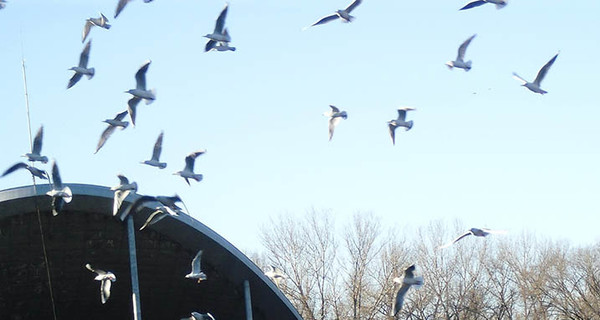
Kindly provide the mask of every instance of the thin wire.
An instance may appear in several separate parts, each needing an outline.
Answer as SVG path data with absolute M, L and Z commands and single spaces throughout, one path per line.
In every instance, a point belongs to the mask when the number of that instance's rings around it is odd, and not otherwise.
M 57 320 L 55 300 L 54 301 L 53 289 L 49 264 L 42 223 L 41 219 L 41 215 L 37 198 L 37 186 L 35 176 L 32 175 L 33 184 L 34 190 L 35 195 L 34 200 L 36 208 L 39 228 L 40 230 L 41 240 L 48 281 L 49 293 L 52 306 L 53 318 Z M 21 40 L 22 60 L 22 68 L 24 84 L 26 110 L 29 136 L 30 148 L 31 152 L 33 152 L 32 136 L 30 114 L 28 94 L 27 81 L 26 75 L 24 54 L 23 47 L 23 43 Z

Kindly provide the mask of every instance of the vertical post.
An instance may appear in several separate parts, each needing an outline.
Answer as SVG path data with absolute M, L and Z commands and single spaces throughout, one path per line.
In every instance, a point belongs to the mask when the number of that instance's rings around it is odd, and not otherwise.
M 141 309 L 139 289 L 138 271 L 137 264 L 136 248 L 135 235 L 135 231 L 133 219 L 133 215 L 129 214 L 127 218 L 127 227 L 129 248 L 130 268 L 132 287 L 133 318 L 135 320 L 141 320 Z
M 253 320 L 252 313 L 251 294 L 250 290 L 249 281 L 248 280 L 244 280 L 244 290 L 245 302 L 246 316 L 246 320 Z

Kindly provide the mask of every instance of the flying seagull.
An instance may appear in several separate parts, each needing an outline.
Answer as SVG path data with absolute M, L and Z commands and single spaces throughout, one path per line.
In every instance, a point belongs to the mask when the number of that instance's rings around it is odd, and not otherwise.
M 500 9 L 507 5 L 507 0 L 476 0 L 478 1 L 473 1 L 467 4 L 459 10 L 464 10 L 469 9 L 480 6 L 486 3 L 490 3 L 495 4 L 497 9 Z
M 263 273 L 269 278 L 269 279 L 275 283 L 278 288 L 280 287 L 280 282 L 286 279 L 286 277 L 284 273 L 278 268 L 272 265 L 269 265 L 266 269 L 268 270 Z
M 7 1 L 5 0 L 0 0 L 0 9 L 4 9 L 6 5 Z
M 424 280 L 422 276 L 414 276 L 413 272 L 415 271 L 415 265 L 411 265 L 411 266 L 405 269 L 403 278 L 394 278 L 393 281 L 401 285 L 397 293 L 393 310 L 395 318 L 402 308 L 405 296 L 410 287 L 414 285 L 417 288 L 424 284 Z
M 52 206 L 53 210 L 52 212 L 54 216 L 58 215 L 61 211 L 65 203 L 71 202 L 72 198 L 72 193 L 71 189 L 67 186 L 63 186 L 62 182 L 56 161 L 54 161 L 52 168 L 52 189 L 45 194 L 52 197 Z
M 124 8 L 131 0 L 119 0 L 115 13 L 114 18 L 118 18 L 117 17 Z M 144 0 L 145 3 L 149 3 L 150 2 L 154 0 Z
M 445 64 L 447 65 L 449 69 L 451 69 L 455 67 L 464 69 L 465 71 L 469 71 L 471 68 L 471 60 L 470 60 L 466 62 L 464 60 L 465 53 L 468 46 L 472 40 L 476 35 L 476 33 L 462 43 L 459 48 L 457 57 L 455 61 L 449 61 Z
M 395 144 L 395 132 L 396 128 L 400 127 L 404 127 L 406 132 L 407 131 L 411 129 L 413 125 L 413 121 L 412 120 L 408 121 L 405 121 L 407 111 L 415 110 L 415 109 L 411 107 L 403 107 L 398 109 L 398 117 L 399 118 L 388 121 L 389 134 L 390 134 L 393 144 L 394 146 Z
M 161 132 L 158 137 L 155 143 L 153 150 L 152 156 L 150 160 L 146 160 L 140 163 L 160 168 L 160 169 L 164 169 L 167 165 L 167 163 L 159 161 L 160 155 L 162 151 L 162 144 L 164 132 Z
M 197 279 L 198 283 L 202 281 L 207 279 L 207 277 L 205 273 L 201 271 L 201 256 L 203 252 L 204 251 L 200 250 L 198 252 L 192 261 L 191 265 L 192 269 L 190 273 L 185 276 L 185 278 Z
M 156 197 L 152 196 L 145 195 L 138 198 L 128 207 L 123 210 L 119 218 L 123 221 L 131 214 L 134 214 L 140 211 L 143 205 L 149 202 L 154 202 L 158 201 Z
M 159 206 L 158 206 L 154 212 L 150 214 L 144 224 L 140 227 L 140 231 L 151 225 L 156 223 L 163 219 L 167 216 L 169 215 L 169 211 L 163 210 L 163 207 Z
M 148 60 L 142 65 L 136 73 L 135 77 L 136 81 L 136 88 L 124 91 L 134 96 L 128 101 L 128 110 L 130 114 L 131 120 L 135 127 L 135 120 L 136 108 L 139 102 L 143 99 L 147 105 L 151 103 L 155 100 L 156 96 L 156 89 L 147 90 L 146 87 L 146 76 L 145 76 L 151 62 L 152 61 Z
M 189 179 L 193 179 L 198 182 L 203 179 L 203 174 L 194 174 L 194 167 L 195 159 L 202 154 L 206 153 L 206 150 L 199 150 L 188 155 L 185 159 L 185 166 L 183 170 L 174 173 L 174 175 L 178 175 L 184 178 L 187 184 L 190 185 Z
M 324 115 L 329 117 L 329 142 L 332 138 L 334 133 L 334 130 L 338 123 L 343 119 L 347 119 L 347 115 L 346 111 L 341 111 L 336 107 L 332 105 L 330 105 L 331 111 L 324 113 Z
M 310 26 L 310 27 L 326 23 L 339 18 L 344 22 L 350 22 L 354 20 L 354 17 L 349 14 L 357 7 L 357 6 L 361 4 L 362 0 L 354 0 L 348 7 L 342 10 L 338 10 L 334 13 L 321 18 Z M 305 29 L 309 27 L 303 28 Z
M 182 202 L 178 195 L 172 196 L 174 197 L 156 196 L 157 200 L 163 205 L 156 207 L 154 212 L 150 214 L 145 222 L 139 230 L 141 231 L 147 227 L 156 223 L 168 216 L 179 216 L 179 213 L 183 212 L 180 207 L 178 207 L 174 202 Z
M 46 171 L 39 169 L 22 162 L 18 163 L 17 163 L 9 168 L 3 173 L 1 177 L 3 177 L 19 169 L 25 169 L 29 170 L 32 175 L 41 179 L 48 179 L 48 175 Z
M 219 41 L 216 45 L 210 41 L 208 41 L 206 48 L 205 46 L 205 51 L 221 51 L 219 52 L 228 51 L 236 51 L 236 47 L 229 46 L 228 42 Z M 224 32 L 227 33 L 227 31 Z
M 228 9 L 228 4 L 226 4 L 219 15 L 217 19 L 213 33 L 204 35 L 209 39 L 205 47 L 205 52 L 209 51 L 214 48 L 218 42 L 222 42 L 227 43 L 231 41 L 231 37 L 230 37 L 226 28 L 224 28 L 225 22 L 226 17 Z
M 215 318 L 209 313 L 203 313 L 203 314 L 196 312 L 192 312 L 190 317 L 180 319 L 183 320 L 215 320 Z
M 103 146 L 107 140 L 117 128 L 125 129 L 128 125 L 130 123 L 122 119 L 127 115 L 128 111 L 126 110 L 118 114 L 112 119 L 107 119 L 103 121 L 109 125 L 103 132 L 97 145 L 96 151 L 94 153 L 96 154 Z
M 113 214 L 113 216 L 116 216 L 124 200 L 132 191 L 135 192 L 137 191 L 137 183 L 135 182 L 130 183 L 127 177 L 121 174 L 117 175 L 120 181 L 120 185 L 109 188 L 114 191 Z
M 101 300 L 102 304 L 106 303 L 110 296 L 111 283 L 116 281 L 116 276 L 112 272 L 99 269 L 94 269 L 90 264 L 86 264 L 85 267 L 92 272 L 98 275 L 93 279 L 101 282 L 100 288 Z
M 437 248 L 440 249 L 448 247 L 452 245 L 463 238 L 467 236 L 472 235 L 480 237 L 485 237 L 489 235 L 490 234 L 504 234 L 507 232 L 504 230 L 493 230 L 485 228 L 472 228 L 467 231 L 452 241 L 445 244 Z
M 86 19 L 86 23 L 85 23 L 82 35 L 82 43 L 85 41 L 92 27 L 95 26 L 107 29 L 108 30 L 112 26 L 107 22 L 109 21 L 101 12 L 99 18 L 90 18 Z
M 532 82 L 528 82 L 517 74 L 513 72 L 513 77 L 522 83 L 522 87 L 523 86 L 536 93 L 545 94 L 548 93 L 540 87 L 542 81 L 546 75 L 548 71 L 555 61 L 559 53 L 557 53 L 554 57 L 547 62 L 539 71 L 534 81 Z
M 42 156 L 41 154 L 43 135 L 43 126 L 41 126 L 36 135 L 33 142 L 33 148 L 31 153 L 27 153 L 23 156 L 28 158 L 28 160 L 33 162 L 35 161 L 39 161 L 45 164 L 46 163 L 48 162 L 48 158 L 46 156 Z
M 87 42 L 87 43 L 80 55 L 80 58 L 78 66 L 73 67 L 69 69 L 75 72 L 69 81 L 67 88 L 68 89 L 72 87 L 81 79 L 84 74 L 90 79 L 94 76 L 95 72 L 95 68 L 87 68 L 87 67 L 91 45 L 91 40 Z

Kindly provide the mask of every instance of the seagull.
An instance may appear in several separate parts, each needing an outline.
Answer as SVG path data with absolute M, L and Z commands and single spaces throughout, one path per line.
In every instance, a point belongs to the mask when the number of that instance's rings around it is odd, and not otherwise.
M 219 15 L 217 19 L 213 33 L 204 35 L 209 39 L 205 47 L 205 52 L 209 51 L 214 48 L 217 42 L 227 42 L 225 43 L 232 41 L 227 31 L 224 27 L 226 17 L 228 9 L 228 5 L 227 3 Z
M 326 16 L 317 21 L 310 26 L 303 29 L 305 29 L 314 26 L 326 23 L 339 18 L 344 22 L 350 22 L 354 20 L 354 17 L 349 14 L 357 7 L 357 6 L 361 4 L 362 0 L 354 0 L 348 7 L 342 10 L 338 10 L 334 13 Z
M 469 71 L 471 68 L 471 60 L 464 62 L 464 57 L 466 50 L 468 46 L 472 40 L 476 35 L 476 33 L 462 43 L 459 48 L 457 57 L 455 61 L 449 61 L 445 64 L 447 65 L 449 69 L 451 69 L 455 67 L 464 69 L 465 71 Z
M 459 10 L 464 10 L 469 9 L 480 6 L 486 3 L 490 3 L 495 4 L 497 9 L 500 9 L 507 5 L 507 0 L 476 0 L 478 1 L 473 1 L 467 4 Z
M 145 75 L 151 62 L 149 59 L 148 61 L 143 64 L 136 73 L 135 77 L 136 79 L 136 88 L 124 92 L 129 93 L 134 96 L 128 101 L 128 109 L 133 124 L 135 127 L 135 109 L 139 102 L 143 99 L 147 105 L 151 103 L 155 100 L 156 96 L 156 89 L 146 90 L 146 80 Z
M 472 235 L 480 237 L 485 237 L 489 235 L 490 234 L 504 234 L 507 232 L 504 230 L 493 230 L 485 228 L 472 228 L 467 231 L 452 241 L 445 244 L 437 248 L 440 249 L 448 247 L 452 245 L 463 238 L 467 236 Z
M 199 314 L 201 313 L 196 312 L 192 312 L 190 317 L 186 318 L 182 318 L 181 320 L 215 320 L 215 318 L 209 313 Z
M 135 192 L 137 191 L 137 183 L 135 182 L 130 183 L 127 177 L 121 174 L 117 175 L 121 183 L 117 186 L 112 187 L 109 189 L 114 191 L 113 214 L 113 216 L 116 216 L 124 200 L 132 191 Z
M 178 209 L 177 210 L 173 210 L 172 208 L 165 206 L 160 206 L 156 207 L 154 212 L 150 214 L 144 224 L 141 226 L 140 231 L 151 225 L 152 225 L 158 222 L 168 216 L 179 216 L 178 212 L 179 213 L 182 212 L 180 208 L 175 205 Z M 160 203 L 160 198 L 159 201 Z
M 45 156 L 43 156 L 39 153 L 41 153 L 43 136 L 43 126 L 41 126 L 36 135 L 33 142 L 33 149 L 31 153 L 27 153 L 22 157 L 27 157 L 29 161 L 36 162 L 34 161 L 39 161 L 45 164 L 46 163 L 48 162 L 48 158 Z
M 123 210 L 119 218 L 123 221 L 131 214 L 133 214 L 137 213 L 144 204 L 150 202 L 156 202 L 158 201 L 156 197 L 152 196 L 145 195 L 136 199 L 130 206 Z
M 270 265 L 264 273 L 269 279 L 275 283 L 278 288 L 280 287 L 280 282 L 286 279 L 286 277 L 284 273 L 278 268 L 272 265 Z
M 190 273 L 185 276 L 185 278 L 199 279 L 197 280 L 199 284 L 202 280 L 206 280 L 207 278 L 206 274 L 201 271 L 201 256 L 203 252 L 204 251 L 200 250 L 198 252 L 192 261 L 191 265 L 192 269 Z
M 206 45 L 205 48 L 205 52 L 212 51 L 236 51 L 236 48 L 234 47 L 229 46 L 228 42 L 224 41 L 221 41 L 209 40 Z M 224 37 L 229 37 L 228 31 L 225 29 L 223 33 Z
M 7 1 L 5 0 L 0 0 L 0 9 L 4 9 L 6 5 Z
M 116 281 L 116 276 L 112 272 L 99 269 L 93 269 L 90 264 L 86 264 L 85 267 L 92 272 L 97 274 L 94 280 L 101 281 L 100 290 L 101 296 L 101 300 L 102 304 L 106 303 L 110 296 L 111 283 Z
M 164 162 L 160 162 L 159 159 L 162 149 L 162 144 L 164 132 L 161 132 L 158 137 L 155 143 L 153 151 L 152 157 L 150 160 L 146 160 L 140 163 L 160 168 L 161 169 L 163 169 L 168 165 Z
M 184 178 L 187 184 L 190 185 L 189 179 L 193 179 L 198 182 L 203 179 L 203 174 L 194 174 L 194 167 L 195 159 L 202 154 L 206 153 L 206 150 L 199 150 L 188 155 L 185 159 L 186 164 L 183 170 L 174 173 L 174 175 L 178 175 Z
M 87 43 L 80 55 L 79 65 L 75 67 L 68 69 L 76 72 L 69 81 L 67 88 L 68 89 L 72 87 L 81 79 L 84 74 L 90 79 L 94 76 L 95 72 L 95 68 L 87 68 L 87 67 L 91 45 L 91 40 L 87 42 Z
M 114 18 L 118 18 L 117 17 L 123 9 L 131 0 L 119 0 L 115 13 Z M 150 2 L 154 0 L 144 0 L 145 3 L 149 3 Z
M 82 43 L 85 41 L 92 27 L 95 26 L 107 29 L 108 30 L 111 26 L 112 25 L 108 24 L 108 20 L 101 12 L 99 18 L 90 18 L 86 19 L 86 23 L 85 23 L 82 35 Z
M 415 265 L 411 265 L 411 266 L 405 269 L 403 278 L 395 278 L 392 280 L 396 283 L 401 284 L 396 296 L 394 308 L 394 316 L 395 318 L 402 308 L 405 296 L 410 287 L 414 285 L 418 289 L 424 282 L 423 276 L 414 276 Z
M 343 119 L 347 119 L 347 115 L 346 111 L 341 111 L 336 107 L 332 105 L 330 105 L 331 111 L 324 113 L 324 115 L 329 117 L 329 140 L 330 142 L 333 136 L 334 130 L 338 123 Z
M 93 153 L 96 154 L 100 150 L 107 140 L 117 128 L 125 129 L 128 125 L 130 123 L 122 119 L 127 115 L 128 111 L 126 110 L 118 114 L 112 119 L 107 119 L 103 121 L 109 125 L 103 132 L 97 145 L 96 151 Z
M 178 214 L 183 212 L 181 208 L 175 204 L 179 202 L 183 203 L 182 199 L 176 194 L 173 196 L 157 196 L 155 200 L 159 202 L 164 206 L 165 210 L 170 211 L 169 213 L 173 215 L 178 215 Z
M 395 144 L 395 131 L 397 127 L 404 127 L 406 132 L 407 131 L 411 129 L 413 125 L 413 121 L 412 120 L 408 121 L 405 121 L 407 111 L 415 110 L 415 109 L 411 107 L 403 107 L 398 109 L 398 118 L 394 120 L 387 121 L 389 130 L 389 132 L 394 146 Z
M 542 67 L 539 71 L 534 81 L 532 82 L 528 82 L 521 77 L 517 74 L 513 72 L 513 77 L 522 83 L 522 87 L 523 86 L 536 93 L 544 94 L 548 93 L 540 87 L 541 82 L 546 75 L 548 71 L 555 61 L 557 57 L 560 52 L 559 52 Z
M 56 161 L 54 161 L 52 168 L 52 189 L 45 194 L 53 198 L 52 203 L 53 210 L 52 212 L 54 216 L 58 215 L 65 203 L 70 203 L 72 199 L 72 193 L 71 189 L 67 186 L 63 186 Z
M 9 168 L 3 173 L 1 177 L 3 177 L 19 169 L 25 169 L 29 170 L 32 175 L 41 179 L 48 179 L 48 175 L 46 171 L 36 168 L 27 164 L 23 162 L 19 162 L 21 163 L 17 163 Z

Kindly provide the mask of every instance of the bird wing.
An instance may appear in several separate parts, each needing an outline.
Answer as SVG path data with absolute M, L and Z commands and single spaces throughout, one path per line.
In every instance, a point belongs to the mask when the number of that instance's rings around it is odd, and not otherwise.
M 337 125 L 342 119 L 341 117 L 333 117 L 329 119 L 329 140 L 331 140 L 333 136 L 334 130 Z
M 79 67 L 86 68 L 88 63 L 89 55 L 91 47 L 91 40 L 87 42 L 87 43 L 80 55 L 79 66 Z
M 57 216 L 62 210 L 66 202 L 65 201 L 62 197 L 52 197 L 52 204 L 51 202 L 52 208 L 52 212 L 53 216 Z
M 462 43 L 458 50 L 457 60 L 463 60 L 464 58 L 465 53 L 468 46 L 472 40 L 476 35 L 475 33 L 474 35 L 473 35 Z
M 479 6 L 480 6 L 486 3 L 486 1 L 480 0 L 476 1 L 474 1 L 469 3 L 460 9 L 458 10 L 464 10 L 472 8 Z
M 208 41 L 205 46 L 205 52 L 207 52 L 211 50 L 215 47 L 217 43 L 216 41 L 211 39 L 211 40 Z
M 104 26 L 105 26 L 108 21 L 109 23 L 109 20 L 101 13 L 100 12 L 101 20 L 101 25 Z
M 101 293 L 101 300 L 103 304 L 108 300 L 110 296 L 111 282 L 113 282 L 108 279 L 105 279 L 101 281 L 101 285 L 100 289 Z
M 195 257 L 194 258 L 191 263 L 192 268 L 192 272 L 193 274 L 197 274 L 201 272 L 201 256 L 203 252 L 203 250 L 199 250 Z
M 137 89 L 146 90 L 146 82 L 145 75 L 148 69 L 151 62 L 150 60 L 149 60 L 140 67 L 135 76 L 136 82 L 136 87 Z
M 395 144 L 395 129 L 398 127 L 390 123 L 388 125 L 389 133 L 391 137 L 393 144 L 394 146 Z
M 3 177 L 19 169 L 25 168 L 26 169 L 30 166 L 25 163 L 21 162 L 19 163 L 17 163 L 6 170 L 2 175 L 2 177 Z
M 114 120 L 118 121 L 122 121 L 127 114 L 128 112 L 128 110 L 126 110 L 122 112 L 117 114 L 114 118 Z
M 70 79 L 68 84 L 67 89 L 71 88 L 72 87 L 82 78 L 82 74 L 76 72 Z
M 101 135 L 101 136 L 97 145 L 96 151 L 94 152 L 95 154 L 100 150 L 107 140 L 112 134 L 115 131 L 116 127 L 111 125 L 109 125 L 103 132 Z
M 555 61 L 558 55 L 558 52 L 554 57 L 547 62 L 539 71 L 533 83 L 539 86 L 542 80 L 543 80 L 546 75 L 548 71 Z
M 117 18 L 120 13 L 129 1 L 130 0 L 119 0 L 115 13 L 114 17 Z
M 53 188 L 56 189 L 62 189 L 62 181 L 57 164 L 56 162 L 53 163 L 52 172 L 52 176 Z
M 395 317 L 399 313 L 402 308 L 405 296 L 410 287 L 410 285 L 406 284 L 402 284 L 396 295 L 395 303 L 394 308 L 394 315 Z
M 336 107 L 332 105 L 329 105 L 332 110 L 331 112 L 333 113 L 337 113 L 341 111 Z
M 336 19 L 340 17 L 336 14 L 332 14 L 327 16 L 326 16 L 317 21 L 310 26 L 314 26 L 326 23 Z
M 349 13 L 353 10 L 359 5 L 361 4 L 362 0 L 355 0 L 344 10 L 348 13 Z
M 157 197 L 150 196 L 144 195 L 146 196 L 142 196 L 134 201 L 129 207 L 125 209 L 121 215 L 121 220 L 125 220 L 126 217 L 132 213 L 136 213 L 141 206 L 146 203 L 149 202 L 157 201 Z
M 120 181 L 121 186 L 122 185 L 129 184 L 129 182 L 128 178 L 121 174 L 117 175 L 117 176 Z
M 415 265 L 412 265 L 408 267 L 404 270 L 404 278 L 414 278 L 414 273 L 413 273 L 416 268 Z
M 88 35 L 93 24 L 90 20 L 86 20 L 86 22 L 83 29 L 82 36 L 82 43 L 85 41 Z
M 195 159 L 206 152 L 205 150 L 201 150 L 192 153 L 185 158 L 186 165 L 184 170 L 188 171 L 193 172 L 194 168 Z
M 397 120 L 400 122 L 405 122 L 406 114 L 407 110 L 405 109 L 398 109 L 398 116 Z
M 224 8 L 219 15 L 216 21 L 214 32 L 215 33 L 222 34 L 228 9 L 228 4 L 226 4 Z
M 131 190 L 115 190 L 114 194 L 113 209 L 113 216 L 116 216 L 126 197 L 130 194 Z
M 41 154 L 43 135 L 43 126 L 41 126 L 36 135 L 34 139 L 32 153 L 35 154 L 39 155 Z
M 152 214 L 149 215 L 144 224 L 140 227 L 140 231 L 144 229 L 148 226 L 157 222 L 161 220 L 165 217 L 167 216 L 167 214 L 159 208 L 160 209 L 155 210 Z M 159 216 L 155 219 L 156 216 L 160 214 L 163 214 Z
M 85 265 L 85 266 L 89 271 L 94 272 L 95 272 L 95 271 L 92 266 L 88 263 L 88 264 Z
M 156 141 L 153 149 L 152 160 L 159 161 L 159 159 L 162 149 L 162 145 L 164 132 L 161 132 L 158 137 Z
M 486 228 L 482 228 L 482 230 L 490 234 L 505 234 L 508 232 L 505 230 L 494 230 Z
M 523 85 L 527 83 L 528 83 L 528 81 L 524 79 L 514 72 L 513 73 L 513 78 L 517 80 L 523 84 Z
M 454 240 L 453 240 L 451 244 L 453 244 L 457 242 L 463 238 L 467 236 L 472 235 L 472 233 L 469 229 L 469 231 L 467 231 L 458 237 Z
M 136 112 L 136 108 L 139 103 L 141 100 L 141 98 L 134 96 L 128 102 L 128 108 L 127 112 L 129 113 L 133 126 L 135 126 Z

